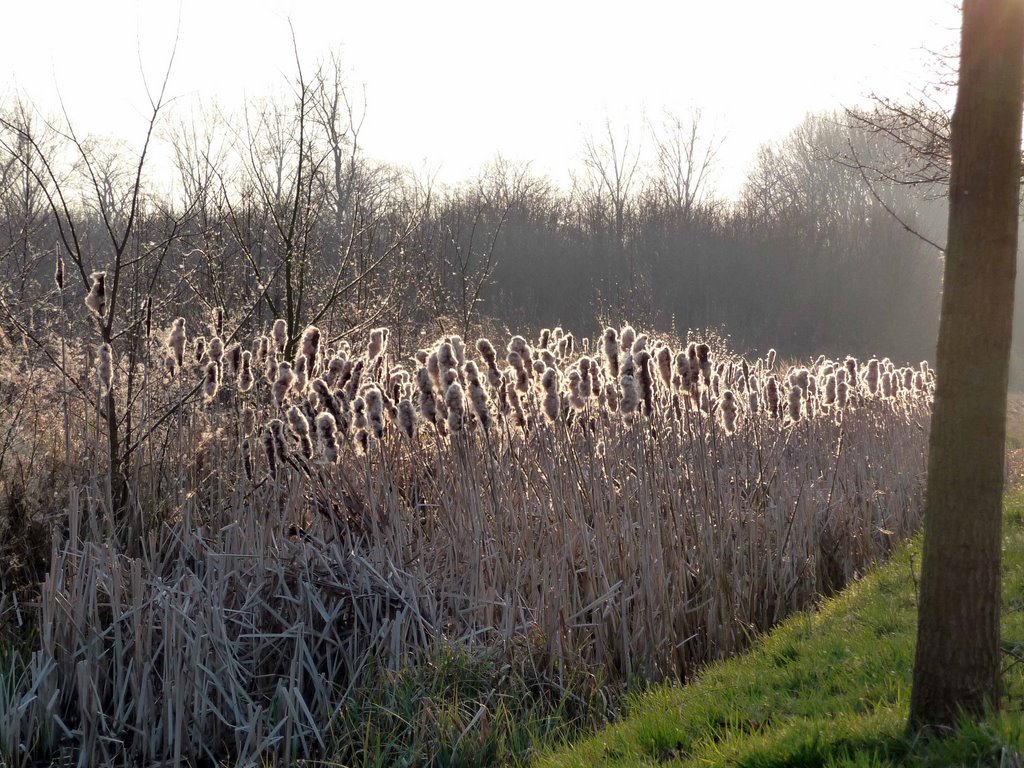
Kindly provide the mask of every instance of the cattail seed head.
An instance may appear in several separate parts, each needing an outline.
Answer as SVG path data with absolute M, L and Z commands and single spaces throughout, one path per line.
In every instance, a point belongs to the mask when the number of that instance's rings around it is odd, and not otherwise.
M 831 405 L 835 403 L 837 395 L 837 379 L 834 374 L 830 374 L 825 378 L 824 397 L 823 401 L 825 405 Z
M 859 387 L 858 374 L 859 365 L 857 359 L 852 357 L 847 357 L 844 362 L 844 365 L 848 375 L 847 384 L 855 390 Z
M 269 423 L 263 432 L 262 440 L 269 468 L 270 476 L 276 474 L 277 466 L 277 454 L 274 435 Z
M 889 371 L 885 371 L 880 378 L 880 384 L 881 396 L 885 399 L 890 399 L 894 397 L 893 375 Z
M 289 408 L 287 414 L 289 427 L 293 435 L 299 443 L 302 454 L 307 460 L 312 458 L 312 452 L 313 448 L 310 433 L 310 426 L 305 413 L 298 407 L 294 405 Z
M 358 358 L 347 372 L 348 378 L 344 388 L 347 396 L 350 400 L 354 398 L 359 389 L 365 367 L 365 361 Z
M 98 320 L 102 320 L 106 314 L 105 271 L 98 271 L 90 274 L 91 286 L 90 290 L 85 299 L 85 304 L 90 311 Z
M 383 437 L 384 425 L 383 417 L 384 409 L 384 403 L 381 391 L 376 386 L 372 386 L 366 392 L 364 397 L 366 408 L 367 419 L 370 430 L 378 440 Z
M 357 396 L 352 401 L 352 410 L 354 414 L 354 425 L 357 430 L 365 430 L 367 426 L 366 409 L 366 404 L 363 397 Z
M 641 348 L 635 353 L 634 357 L 637 373 L 636 377 L 640 388 L 640 392 L 644 408 L 644 413 L 649 416 L 653 414 L 653 377 L 651 369 L 651 355 L 645 348 Z
M 461 385 L 458 381 L 454 381 L 448 387 L 445 393 L 445 405 L 448 413 L 447 420 L 448 429 L 453 434 L 461 431 L 464 423 L 464 414 L 465 410 L 463 389 Z
M 301 395 L 305 394 L 309 372 L 309 360 L 304 354 L 300 354 L 296 359 L 296 363 L 294 369 L 294 378 L 292 383 L 292 387 L 297 394 Z
M 367 351 L 368 359 L 373 360 L 383 354 L 386 350 L 388 339 L 388 329 L 383 327 L 371 330 L 369 340 Z
M 221 364 L 224 354 L 224 346 L 223 341 L 219 336 L 215 336 L 210 339 L 207 349 L 207 353 L 210 360 L 219 365 Z
M 273 383 L 272 388 L 272 392 L 275 404 L 280 407 L 284 404 L 292 387 L 295 377 L 290 363 L 284 361 L 278 364 L 276 378 Z
M 235 375 L 239 374 L 242 352 L 241 345 L 236 342 L 229 345 L 224 352 L 224 358 L 227 364 L 229 373 Z
M 620 378 L 619 384 L 621 392 L 618 405 L 619 411 L 625 415 L 632 415 L 638 409 L 640 401 L 640 389 L 634 376 L 629 373 L 625 373 Z
M 186 341 L 185 320 L 182 316 L 174 320 L 166 342 L 177 367 L 182 368 L 184 361 L 184 352 Z
M 465 353 L 465 345 L 461 337 L 457 335 L 454 335 L 447 338 L 446 341 L 451 344 L 453 350 L 457 361 L 458 367 L 464 364 L 466 360 Z
M 360 429 L 356 432 L 354 444 L 357 456 L 366 456 L 368 452 L 369 440 L 369 436 L 365 429 Z
M 304 330 L 300 340 L 300 349 L 301 355 L 305 357 L 307 361 L 307 374 L 311 376 L 315 375 L 317 368 L 318 355 L 320 347 L 321 337 L 321 330 L 315 326 L 311 325 Z
M 709 345 L 705 343 L 701 343 L 696 346 L 696 353 L 700 368 L 702 383 L 706 386 L 710 385 L 712 366 L 710 360 L 710 349 Z
M 609 327 L 604 330 L 603 337 L 603 350 L 606 370 L 609 378 L 616 379 L 619 377 L 619 359 L 618 355 L 619 351 L 618 334 L 614 328 Z
M 254 341 L 253 348 L 253 356 L 257 365 L 261 366 L 265 364 L 270 348 L 270 339 L 265 336 L 261 335 Z
M 416 372 L 416 384 L 419 391 L 419 406 L 421 416 L 430 424 L 435 424 L 437 419 L 437 411 L 435 398 L 430 374 L 426 368 L 419 368 Z
M 203 387 L 202 387 L 204 396 L 208 403 L 216 397 L 220 383 L 220 367 L 216 362 L 211 360 L 205 367 Z
M 845 380 L 841 381 L 837 381 L 836 390 L 836 403 L 839 408 L 843 409 L 847 406 L 848 400 L 849 386 Z
M 780 395 L 778 382 L 774 374 L 768 377 L 765 387 L 765 398 L 769 411 L 773 417 L 779 417 L 780 413 Z
M 325 378 L 326 382 L 329 387 L 333 387 L 337 384 L 344 384 L 340 380 L 345 369 L 346 360 L 339 356 L 332 356 L 329 361 Z
M 672 380 L 672 353 L 670 347 L 664 346 L 657 350 L 656 357 L 660 379 L 666 388 L 670 388 Z
M 271 434 L 273 451 L 278 464 L 284 463 L 287 459 L 289 455 L 286 439 L 284 422 L 280 419 L 276 418 L 267 423 Z
M 206 356 L 206 339 L 202 336 L 198 336 L 193 342 L 193 350 L 194 362 L 199 365 L 205 366 Z
M 516 335 L 512 337 L 508 345 L 507 349 L 510 354 L 514 353 L 519 355 L 523 363 L 524 368 L 528 373 L 532 368 L 533 360 L 531 350 L 524 337 Z
M 596 384 L 595 378 L 597 375 L 596 363 L 589 357 L 582 357 L 579 362 L 580 384 L 579 386 L 580 396 L 586 403 L 591 398 Z
M 251 407 L 247 406 L 243 408 L 241 415 L 241 434 L 250 435 L 254 432 L 256 425 L 256 411 Z
M 799 421 L 801 417 L 801 407 L 803 392 L 799 386 L 793 386 L 790 390 L 788 400 L 789 409 L 788 410 L 789 419 L 793 422 Z
M 408 399 L 402 399 L 398 405 L 398 412 L 397 425 L 401 433 L 411 440 L 414 436 L 416 427 L 416 413 L 411 401 Z
M 544 394 L 542 405 L 545 415 L 549 421 L 554 422 L 558 420 L 561 408 L 561 399 L 558 392 L 558 371 L 553 368 L 548 368 L 543 374 L 541 378 L 541 384 Z
M 253 458 L 251 454 L 251 443 L 248 437 L 241 441 L 242 460 L 243 466 L 247 480 L 252 482 L 254 478 L 254 469 Z
M 871 359 L 868 363 L 867 371 L 865 377 L 865 383 L 870 394 L 874 396 L 878 393 L 880 381 L 879 376 L 879 361 L 876 359 Z
M 607 382 L 601 390 L 599 397 L 605 401 L 610 412 L 614 413 L 617 412 L 619 403 L 619 391 L 617 386 L 612 382 Z
M 339 457 L 339 447 L 337 439 L 337 427 L 335 418 L 329 411 L 318 414 L 315 422 L 318 452 L 322 460 L 328 464 L 336 464 Z
M 252 389 L 254 382 L 254 378 L 252 370 L 251 353 L 248 349 L 241 353 L 240 363 L 238 369 L 237 387 L 240 392 L 248 392 Z
M 636 338 L 636 330 L 629 325 L 627 325 L 621 329 L 619 336 L 620 348 L 623 353 L 631 353 L 633 344 Z
M 719 405 L 721 421 L 726 433 L 732 435 L 735 431 L 738 407 L 733 392 L 727 389 L 722 392 L 721 400 Z
M 586 401 L 581 394 L 581 375 L 579 371 L 574 369 L 569 372 L 568 376 L 569 398 L 569 404 L 573 409 L 578 411 L 584 409 L 586 405 Z
M 285 321 L 279 318 L 275 320 L 272 326 L 271 336 L 278 354 L 283 354 L 287 345 L 288 340 L 287 325 Z
M 107 343 L 103 343 L 98 347 L 97 362 L 97 375 L 99 383 L 100 392 L 103 397 L 109 395 L 112 389 L 113 379 L 113 370 L 112 351 L 111 346 Z

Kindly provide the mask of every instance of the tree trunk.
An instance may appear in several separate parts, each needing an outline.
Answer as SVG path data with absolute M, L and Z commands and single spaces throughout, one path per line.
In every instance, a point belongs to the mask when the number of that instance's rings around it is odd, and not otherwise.
M 921 593 L 910 718 L 911 727 L 955 725 L 960 711 L 975 717 L 998 703 L 1000 674 L 1000 552 L 1006 405 L 1017 246 L 1024 52 L 1024 0 L 964 0 L 959 84 L 951 136 L 952 157 L 948 239 L 936 366 L 937 384 L 930 440 Z

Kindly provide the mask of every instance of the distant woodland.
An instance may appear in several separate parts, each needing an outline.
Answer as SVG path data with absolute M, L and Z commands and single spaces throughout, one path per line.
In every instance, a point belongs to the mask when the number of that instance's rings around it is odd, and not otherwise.
M 276 317 L 286 318 L 293 336 L 304 322 L 322 322 L 348 335 L 378 324 L 401 330 L 393 342 L 406 355 L 440 333 L 468 336 L 496 326 L 535 330 L 560 324 L 584 336 L 599 333 L 599 324 L 627 321 L 666 334 L 713 328 L 740 353 L 763 353 L 772 345 L 784 356 L 849 353 L 912 362 L 931 357 L 935 346 L 946 210 L 942 151 L 922 154 L 921 147 L 948 128 L 939 117 L 884 103 L 874 113 L 810 115 L 782 141 L 762 146 L 735 201 L 714 194 L 715 161 L 723 143 L 698 112 L 654 118 L 641 134 L 630 134 L 610 122 L 583 140 L 571 186 L 564 187 L 500 156 L 461 185 L 443 186 L 367 156 L 359 139 L 365 105 L 354 102 L 335 64 L 296 81 L 290 96 L 254 104 L 241 116 L 212 111 L 186 119 L 157 101 L 150 134 L 127 146 L 101 137 L 79 137 L 65 120 L 48 121 L 25 102 L 9 101 L 4 108 L 0 173 L 0 272 L 6 276 L 0 325 L 10 342 L 49 319 L 42 300 L 51 290 L 54 259 L 70 255 L 68 289 L 85 295 L 92 270 L 106 270 L 119 284 L 111 307 L 129 324 L 140 321 L 143 306 L 224 307 L 240 326 L 263 327 Z M 169 168 L 154 172 L 155 148 L 174 159 Z

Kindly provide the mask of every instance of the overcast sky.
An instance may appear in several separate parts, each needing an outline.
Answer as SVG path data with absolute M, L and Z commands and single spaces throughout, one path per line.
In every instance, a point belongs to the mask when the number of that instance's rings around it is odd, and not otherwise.
M 722 194 L 734 195 L 759 144 L 782 137 L 808 112 L 862 103 L 872 90 L 892 95 L 915 91 L 929 80 L 930 51 L 947 47 L 957 39 L 957 12 L 947 0 L 785 0 L 578 2 L 519 0 L 515 2 L 416 2 L 280 0 L 44 0 L 32 3 L 4 1 L 5 42 L 0 49 L 0 71 L 45 111 L 55 110 L 57 89 L 80 131 L 106 133 L 134 141 L 140 137 L 146 102 L 141 73 L 158 82 L 180 29 L 170 86 L 178 110 L 215 100 L 234 110 L 248 99 L 285 87 L 295 71 L 289 20 L 294 28 L 303 62 L 309 67 L 333 51 L 341 54 L 352 89 L 367 92 L 364 146 L 375 157 L 435 173 L 442 182 L 468 177 L 499 152 L 510 159 L 533 161 L 535 167 L 560 182 L 578 162 L 584 137 L 608 118 L 617 125 L 640 125 L 646 115 L 656 119 L 665 108 L 683 114 L 702 107 L 707 123 L 725 136 L 717 183 Z

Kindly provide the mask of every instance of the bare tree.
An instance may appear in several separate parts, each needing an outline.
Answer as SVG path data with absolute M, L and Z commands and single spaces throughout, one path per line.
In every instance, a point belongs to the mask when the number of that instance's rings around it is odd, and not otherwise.
M 655 151 L 655 173 L 651 180 L 656 198 L 683 221 L 688 221 L 692 218 L 695 208 L 704 202 L 709 190 L 709 182 L 724 139 L 713 132 L 706 132 L 701 110 L 695 108 L 686 120 L 669 111 L 665 112 L 660 126 L 650 125 Z
M 954 726 L 961 712 L 980 717 L 986 706 L 998 704 L 1000 682 L 1000 556 L 1006 410 L 1018 236 L 1022 109 L 1024 105 L 1024 4 L 1018 0 L 964 0 L 959 85 L 952 122 L 949 227 L 936 369 L 938 378 L 930 441 L 921 592 L 910 714 L 911 726 Z
M 120 389 L 126 402 L 131 402 L 136 385 L 137 361 L 144 352 L 146 310 L 142 300 L 152 301 L 152 290 L 168 250 L 177 235 L 181 219 L 163 211 L 169 227 L 160 242 L 150 244 L 141 235 L 152 212 L 145 192 L 143 175 L 158 119 L 164 108 L 167 85 L 174 56 L 172 52 L 158 92 L 149 92 L 149 117 L 141 147 L 131 160 L 102 145 L 79 136 L 66 112 L 62 126 L 47 125 L 52 139 L 42 139 L 26 114 L 0 117 L 0 128 L 4 133 L 0 145 L 28 173 L 46 200 L 46 208 L 57 231 L 62 251 L 71 262 L 71 281 L 79 281 L 83 295 L 94 287 L 93 271 L 103 272 L 104 300 L 100 310 L 93 312 L 92 321 L 99 343 L 116 346 L 127 376 Z M 129 522 L 134 529 L 122 528 L 132 546 L 137 545 L 138 520 L 124 518 L 128 505 L 127 476 L 131 459 L 132 417 L 130 407 L 121 415 L 113 387 L 99 393 L 98 412 L 104 423 L 108 457 L 108 503 L 119 526 Z M 61 153 L 77 158 L 82 182 L 79 188 L 60 172 Z M 10 321 L 48 355 L 45 344 L 4 301 L 2 306 Z M 65 373 L 66 381 L 80 388 L 81 384 L 55 358 L 51 361 Z
M 620 250 L 625 248 L 626 234 L 625 221 L 628 207 L 634 188 L 641 156 L 639 145 L 632 141 L 629 129 L 625 129 L 619 134 L 609 118 L 605 120 L 603 136 L 597 137 L 592 134 L 585 139 L 582 161 L 596 207 L 611 219 L 615 242 Z

